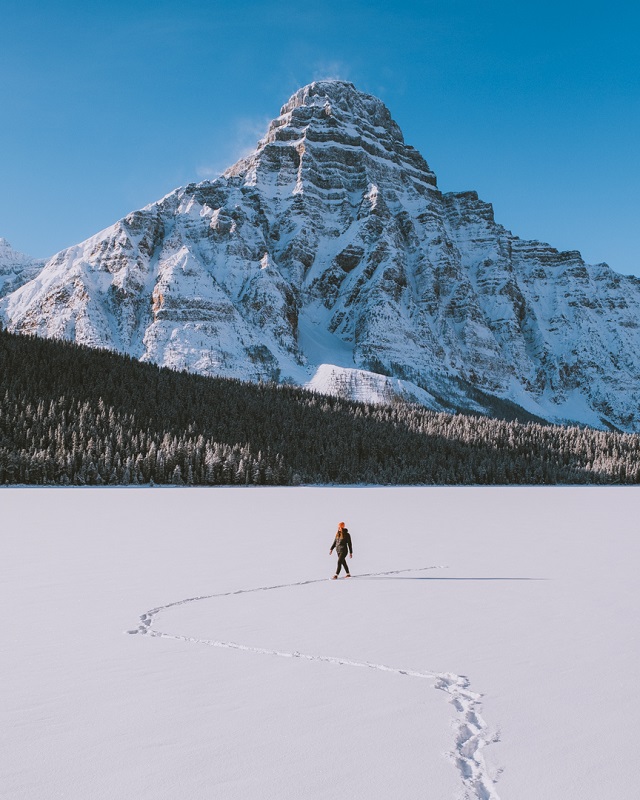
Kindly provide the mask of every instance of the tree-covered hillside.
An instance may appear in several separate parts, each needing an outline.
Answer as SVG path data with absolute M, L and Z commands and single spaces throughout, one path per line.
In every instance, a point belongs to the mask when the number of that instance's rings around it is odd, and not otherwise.
M 203 485 L 328 483 L 413 484 L 537 484 L 640 483 L 640 436 L 430 412 L 414 405 L 372 406 L 324 396 L 287 386 L 257 385 L 170 371 L 110 352 L 0 331 L 0 484 L 96 485 L 142 483 Z

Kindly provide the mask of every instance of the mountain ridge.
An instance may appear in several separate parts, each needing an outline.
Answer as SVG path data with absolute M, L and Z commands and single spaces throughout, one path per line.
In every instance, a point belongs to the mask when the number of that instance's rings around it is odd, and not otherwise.
M 586 265 L 578 251 L 560 252 L 544 243 L 519 239 L 495 221 L 492 207 L 472 191 L 442 193 L 424 157 L 407 143 L 383 102 L 343 81 L 318 81 L 298 90 L 281 109 L 254 151 L 213 180 L 182 187 L 49 260 L 39 274 L 0 300 L 0 316 L 9 329 L 119 350 L 142 360 L 209 375 L 292 383 L 359 399 L 406 399 L 436 410 L 492 413 L 501 402 L 552 422 L 570 422 L 631 431 L 640 430 L 640 280 L 615 274 L 607 265 Z
M 35 277 L 46 263 L 44 259 L 38 259 L 13 249 L 8 241 L 0 236 L 0 298 L 14 291 L 22 285 Z

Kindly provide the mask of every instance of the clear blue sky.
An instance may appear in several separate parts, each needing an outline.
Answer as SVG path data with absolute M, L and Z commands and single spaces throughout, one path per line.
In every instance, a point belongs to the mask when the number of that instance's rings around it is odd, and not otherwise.
M 442 190 L 476 189 L 482 198 L 494 204 L 497 219 L 521 237 L 542 239 L 561 249 L 580 249 L 588 262 L 606 261 L 619 272 L 640 274 L 640 12 L 633 2 L 502 2 L 327 0 L 323 3 L 201 0 L 134 0 L 37 2 L 0 0 L 0 233 L 17 249 L 43 257 L 85 238 L 180 185 L 215 175 L 252 147 L 288 96 L 298 87 L 323 76 L 345 78 L 385 101 L 409 142 L 420 150 L 436 173 Z

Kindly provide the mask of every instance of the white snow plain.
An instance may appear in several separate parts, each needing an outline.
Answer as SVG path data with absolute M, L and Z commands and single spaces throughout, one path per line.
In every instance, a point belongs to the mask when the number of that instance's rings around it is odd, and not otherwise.
M 4 489 L 0 491 L 2 561 L 0 565 L 2 750 L 0 794 L 12 800 L 193 800 L 377 798 L 520 800 L 625 799 L 637 796 L 637 722 L 640 717 L 638 612 L 640 545 L 636 515 L 638 490 L 621 488 L 302 488 L 253 489 Z M 353 579 L 330 581 L 336 559 L 328 552 L 338 520 L 349 526 L 354 541 Z

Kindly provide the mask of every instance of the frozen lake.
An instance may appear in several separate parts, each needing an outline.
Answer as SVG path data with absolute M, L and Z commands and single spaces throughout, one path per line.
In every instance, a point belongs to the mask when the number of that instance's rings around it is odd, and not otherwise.
M 640 548 L 637 488 L 368 488 L 154 489 L 1 489 L 1 705 L 3 712 L 0 794 L 12 800 L 201 800 L 358 798 L 524 800 L 619 799 L 638 795 L 636 721 L 640 717 L 638 616 Z M 328 553 L 338 520 L 345 520 L 353 536 L 352 580 L 329 581 L 336 559 Z

